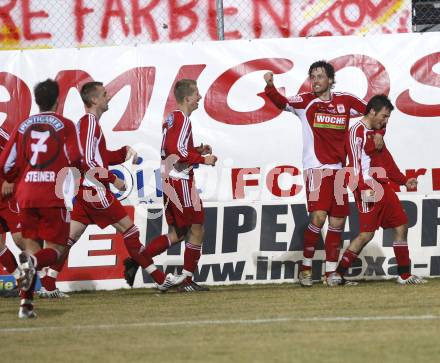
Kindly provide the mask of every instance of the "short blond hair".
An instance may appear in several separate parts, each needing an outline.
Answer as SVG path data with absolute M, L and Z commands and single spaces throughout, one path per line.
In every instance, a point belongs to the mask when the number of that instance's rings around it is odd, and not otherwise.
M 177 81 L 174 88 L 174 95 L 177 102 L 180 103 L 184 100 L 184 97 L 189 96 L 191 96 L 195 91 L 195 87 L 197 86 L 197 82 L 195 80 L 191 79 L 182 79 L 178 81 Z

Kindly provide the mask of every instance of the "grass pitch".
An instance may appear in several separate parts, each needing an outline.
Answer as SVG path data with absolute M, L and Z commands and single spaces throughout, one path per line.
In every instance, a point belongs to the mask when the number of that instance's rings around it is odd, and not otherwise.
M 196 293 L 160 293 L 152 289 L 140 289 L 75 293 L 67 300 L 43 300 L 36 298 L 37 319 L 22 321 L 17 319 L 18 299 L 0 299 L 0 322 L 1 362 L 140 362 L 396 362 L 438 362 L 440 355 L 440 279 L 432 279 L 428 284 L 419 286 L 398 286 L 394 281 L 364 282 L 360 286 L 328 288 L 317 283 L 311 288 L 302 288 L 297 284 L 215 287 L 210 292 Z

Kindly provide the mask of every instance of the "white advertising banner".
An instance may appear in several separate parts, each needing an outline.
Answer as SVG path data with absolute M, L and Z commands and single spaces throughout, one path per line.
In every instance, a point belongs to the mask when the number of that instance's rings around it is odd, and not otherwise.
M 335 90 L 352 93 L 366 100 L 376 93 L 387 93 L 396 107 L 390 119 L 385 140 L 397 163 L 407 176 L 417 176 L 419 183 L 417 190 L 400 193 L 410 218 L 409 240 L 414 272 L 424 276 L 440 274 L 440 250 L 437 233 L 440 180 L 440 165 L 437 158 L 440 108 L 440 46 L 437 33 L 371 36 L 367 37 L 333 37 L 166 44 L 146 46 L 0 52 L 0 123 L 9 130 L 18 122 L 38 110 L 32 99 L 32 86 L 46 78 L 57 78 L 61 87 L 59 111 L 72 120 L 77 121 L 84 111 L 78 90 L 86 80 L 103 81 L 112 97 L 109 110 L 100 120 L 110 150 L 128 144 L 139 152 L 144 162 L 135 166 L 128 164 L 113 169 L 129 183 L 128 191 L 120 196 L 142 231 L 142 239 L 147 240 L 166 229 L 160 212 L 162 195 L 158 170 L 160 162 L 161 125 L 164 118 L 175 106 L 172 95 L 173 84 L 180 78 L 196 78 L 203 98 L 191 117 L 195 144 L 209 143 L 219 159 L 216 167 L 200 166 L 196 171 L 197 184 L 207 209 L 206 241 L 198 272 L 198 280 L 213 283 L 286 281 L 293 278 L 293 264 L 301 259 L 302 232 L 307 222 L 301 165 L 302 145 L 300 123 L 294 114 L 279 111 L 265 98 L 263 74 L 269 70 L 274 71 L 276 87 L 289 96 L 308 89 L 307 75 L 309 64 L 323 58 L 332 62 L 337 72 Z M 101 231 L 98 227 L 91 227 L 72 250 L 67 267 L 59 277 L 66 289 L 89 288 L 118 288 L 123 286 L 122 259 L 126 255 L 120 237 L 115 237 L 114 230 Z M 384 277 L 396 274 L 389 234 L 380 231 L 361 256 L 362 264 L 351 272 L 360 277 Z M 173 248 L 168 254 L 157 258 L 157 263 L 164 266 L 182 265 L 182 254 Z M 354 215 L 347 223 L 345 238 L 355 237 L 357 219 Z M 274 179 L 275 167 L 281 167 L 282 173 Z M 142 284 L 142 276 L 138 275 L 137 286 Z M 318 251 L 317 260 L 323 257 Z

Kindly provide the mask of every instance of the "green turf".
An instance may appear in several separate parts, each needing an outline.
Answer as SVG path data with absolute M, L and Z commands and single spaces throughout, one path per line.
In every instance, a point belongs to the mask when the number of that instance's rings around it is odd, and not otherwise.
M 359 286 L 328 288 L 318 284 L 311 288 L 302 288 L 296 284 L 218 287 L 204 293 L 172 293 L 161 294 L 152 289 L 143 289 L 74 293 L 69 300 L 36 300 L 38 319 L 21 321 L 17 319 L 18 299 L 0 299 L 0 362 L 155 362 L 365 362 L 437 362 L 440 358 L 440 279 L 435 279 L 422 286 L 399 286 L 393 281 L 363 283 Z M 12 328 L 37 328 L 32 331 L 5 331 Z M 359 319 L 330 321 L 321 320 L 341 317 Z M 358 320 L 377 316 L 378 320 Z M 415 317 L 411 321 L 399 317 Z

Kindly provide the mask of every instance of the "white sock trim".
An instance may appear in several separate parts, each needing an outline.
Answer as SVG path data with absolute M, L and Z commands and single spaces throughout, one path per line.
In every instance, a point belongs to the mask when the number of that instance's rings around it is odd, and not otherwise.
M 157 270 L 157 267 L 153 264 L 150 265 L 145 268 L 145 271 L 150 274 L 156 270 Z
M 328 261 L 326 261 L 325 264 L 325 272 L 327 272 L 327 273 L 336 271 L 337 266 L 338 262 Z
M 184 269 L 182 271 L 182 275 L 184 275 L 188 277 L 193 277 L 193 273 Z
M 46 275 L 49 277 L 54 278 L 56 279 L 59 273 L 59 272 L 53 269 L 50 268 L 50 266 L 47 270 Z
M 33 300 L 29 299 L 20 299 L 20 305 L 33 305 Z
M 303 266 L 306 266 L 311 267 L 312 265 L 312 259 L 307 258 L 303 258 L 302 263 Z
M 47 272 L 47 268 L 43 268 L 42 270 L 37 271 L 39 278 L 41 279 L 45 277 L 47 273 L 45 272 Z

